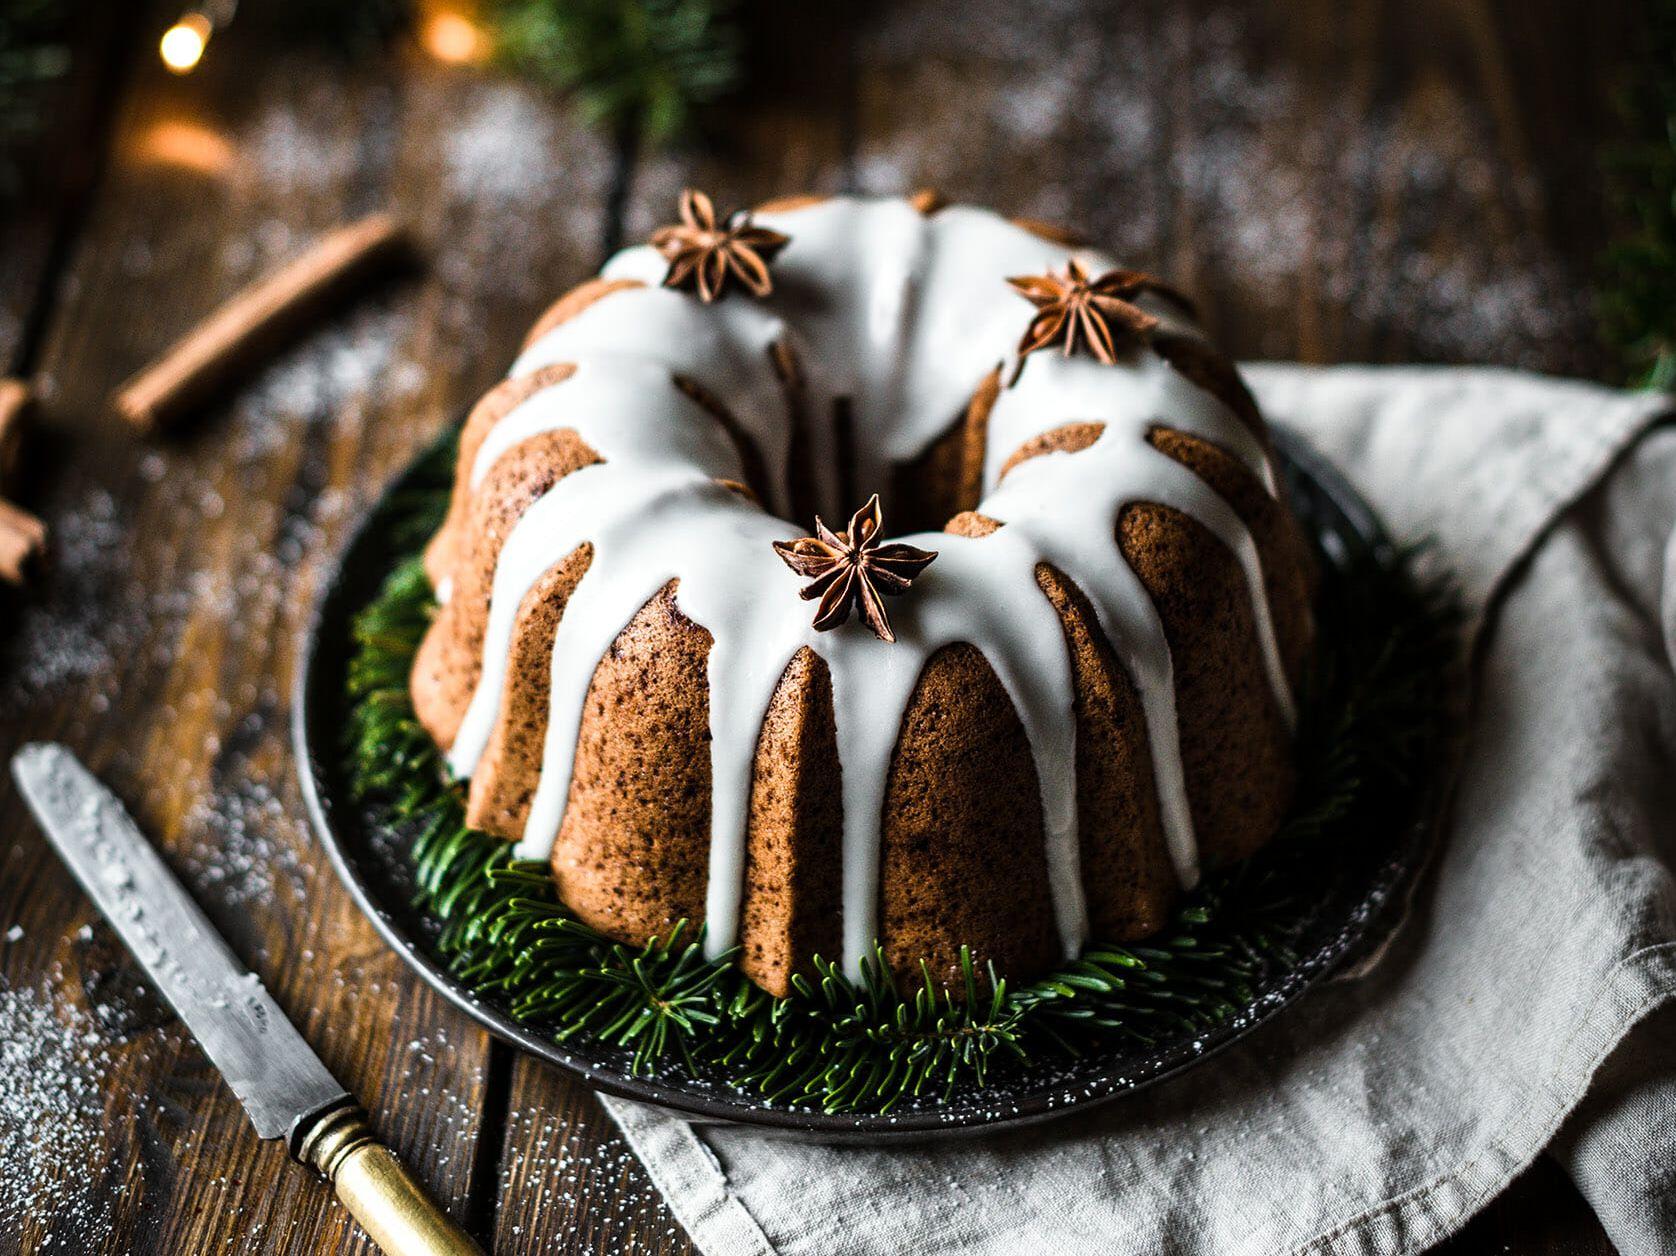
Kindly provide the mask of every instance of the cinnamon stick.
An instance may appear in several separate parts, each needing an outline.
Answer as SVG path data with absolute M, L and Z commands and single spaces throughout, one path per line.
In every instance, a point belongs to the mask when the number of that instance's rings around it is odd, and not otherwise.
M 162 357 L 127 381 L 113 398 L 116 410 L 141 429 L 158 429 L 207 400 L 220 386 L 270 352 L 310 316 L 375 271 L 398 260 L 407 251 L 407 236 L 401 225 L 389 214 L 377 214 L 331 232 L 300 256 L 244 290 L 177 341 Z
M 33 394 L 29 385 L 22 380 L 13 378 L 0 378 L 0 492 L 15 478 L 18 467 L 24 425 L 33 402 Z
M 0 579 L 15 585 L 23 583 L 31 566 L 43 555 L 46 539 L 46 527 L 37 517 L 6 501 L 0 499 Z

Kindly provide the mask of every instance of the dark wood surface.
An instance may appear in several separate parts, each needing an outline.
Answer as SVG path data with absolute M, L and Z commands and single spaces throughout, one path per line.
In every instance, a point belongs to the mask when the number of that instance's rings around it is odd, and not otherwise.
M 1627 1 L 1303 0 L 1282 7 L 1179 0 L 1102 5 L 929 0 L 841 7 L 757 5 L 749 90 L 689 150 L 632 158 L 586 127 L 567 103 L 516 83 L 432 64 L 414 49 L 368 61 L 272 47 L 236 24 L 193 76 L 170 78 L 152 52 L 168 9 L 93 4 L 77 35 L 78 67 L 52 123 L 52 155 L 0 233 L 0 366 L 33 376 L 45 400 L 18 496 L 53 527 L 54 571 L 25 596 L 0 586 L 0 758 L 32 737 L 66 740 L 123 796 L 230 940 L 441 1199 L 499 1252 L 688 1252 L 690 1245 L 586 1088 L 496 1044 L 433 996 L 386 951 L 336 881 L 305 826 L 285 735 L 298 634 L 327 562 L 390 475 L 503 371 L 527 322 L 611 245 L 664 219 L 680 184 L 696 179 L 729 204 L 791 190 L 940 188 L 953 196 L 1084 226 L 1125 256 L 1197 292 L 1212 328 L 1237 354 L 1323 361 L 1487 361 L 1593 376 L 1609 370 L 1590 323 L 1590 274 L 1604 235 L 1597 158 L 1613 124 L 1607 97 L 1633 51 L 1635 6 Z M 45 847 L 7 780 L 0 790 L 0 1032 L 46 1042 L 34 1058 L 2 1065 L 0 1251 L 177 1253 L 367 1251 L 367 1242 L 305 1172 L 254 1138 L 239 1108 Z M 136 438 L 107 409 L 113 387 L 238 286 L 341 220 L 386 206 L 405 216 L 427 242 L 429 265 L 337 315 L 185 430 L 165 439 Z M 1542 1161 L 1447 1246 L 1448 1252 L 1607 1252 L 1611 1248 L 1561 1171 Z

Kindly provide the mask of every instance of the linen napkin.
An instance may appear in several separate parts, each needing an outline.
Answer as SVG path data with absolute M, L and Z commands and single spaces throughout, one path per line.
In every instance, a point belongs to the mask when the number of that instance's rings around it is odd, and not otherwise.
M 622 1100 L 605 1102 L 686 1230 L 710 1256 L 933 1253 L 1390 1253 L 1422 1250 L 1450 1233 L 1551 1146 L 1625 1253 L 1676 1251 L 1676 1007 L 1653 1016 L 1676 992 L 1676 543 L 1676 430 L 1656 428 L 1661 399 L 1492 369 L 1253 366 L 1246 371 L 1268 415 L 1303 433 L 1359 486 L 1399 540 L 1434 540 L 1429 560 L 1453 571 L 1470 612 L 1474 697 L 1468 747 L 1450 820 L 1402 929 L 1373 969 L 1317 990 L 1235 1047 L 1180 1077 L 1098 1111 L 1013 1135 L 891 1149 L 822 1146 L 687 1120 Z

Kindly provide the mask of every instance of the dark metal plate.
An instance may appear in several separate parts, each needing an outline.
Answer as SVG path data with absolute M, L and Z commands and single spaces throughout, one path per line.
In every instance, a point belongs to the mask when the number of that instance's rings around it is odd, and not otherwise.
M 1295 946 L 1297 964 L 1271 974 L 1247 1007 L 1215 1028 L 1146 1047 L 1117 1044 L 1079 1059 L 1035 1065 L 999 1085 L 884 1114 L 827 1115 L 815 1110 L 770 1105 L 747 1093 L 681 1076 L 633 1076 L 624 1051 L 583 1038 L 559 1044 L 510 1018 L 504 1008 L 474 995 L 452 976 L 436 947 L 437 926 L 412 904 L 413 889 L 402 836 L 377 824 L 350 796 L 338 744 L 348 718 L 345 685 L 352 618 L 377 592 L 401 554 L 393 527 L 403 489 L 415 487 L 415 468 L 388 491 L 347 545 L 309 627 L 293 708 L 294 740 L 302 788 L 313 825 L 343 882 L 386 941 L 434 988 L 500 1038 L 568 1070 L 604 1092 L 667 1107 L 695 1118 L 740 1123 L 832 1142 L 881 1142 L 967 1135 L 1032 1124 L 1103 1104 L 1200 1063 L 1281 1012 L 1322 978 L 1372 950 L 1395 928 L 1406 891 L 1420 867 L 1439 791 L 1435 781 L 1417 783 L 1412 814 L 1392 817 L 1384 832 L 1365 832 L 1342 848 L 1345 865 Z M 1391 547 L 1374 513 L 1332 466 L 1294 434 L 1277 429 L 1276 441 L 1295 507 L 1319 545 L 1327 580 L 1369 551 L 1390 558 Z

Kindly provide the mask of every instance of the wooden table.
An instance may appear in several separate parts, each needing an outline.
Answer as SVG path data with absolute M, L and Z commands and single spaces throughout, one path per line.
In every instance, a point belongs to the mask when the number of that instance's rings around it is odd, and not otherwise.
M 1239 355 L 1333 360 L 1491 361 L 1586 375 L 1607 371 L 1590 322 L 1590 273 L 1603 235 L 1597 155 L 1613 124 L 1606 97 L 1635 34 L 1629 0 L 1302 0 L 1284 7 L 1181 0 L 1099 6 L 946 0 L 842 10 L 759 4 L 750 89 L 693 151 L 633 158 L 540 90 L 429 62 L 415 50 L 358 62 L 272 46 L 242 17 L 187 79 L 162 72 L 154 40 L 169 11 L 107 0 L 78 33 L 78 71 L 55 111 L 49 168 L 0 236 L 0 366 L 35 377 L 45 400 L 20 497 L 52 526 L 57 570 L 24 598 L 0 587 L 0 757 L 30 737 L 66 740 L 126 799 L 230 940 L 441 1199 L 499 1252 L 687 1252 L 691 1247 L 586 1088 L 491 1041 L 408 972 L 355 910 L 305 826 L 286 733 L 298 634 L 330 557 L 390 476 L 504 370 L 526 323 L 612 246 L 668 217 L 677 187 L 695 180 L 730 205 L 789 189 L 892 191 L 933 184 L 952 196 L 1085 226 L 1130 259 L 1198 293 L 1213 331 Z M 2 1067 L 0 1249 L 60 1252 L 367 1251 L 367 1243 L 307 1173 L 255 1138 L 235 1102 L 46 849 L 7 780 L 0 794 L 0 1037 L 45 1044 Z M 324 325 L 188 430 L 166 439 L 136 438 L 106 408 L 112 388 L 200 315 L 333 223 L 388 205 L 428 241 L 430 265 Z M 1451 1251 L 1609 1251 L 1588 1210 L 1556 1167 L 1542 1161 L 1448 1246 Z

